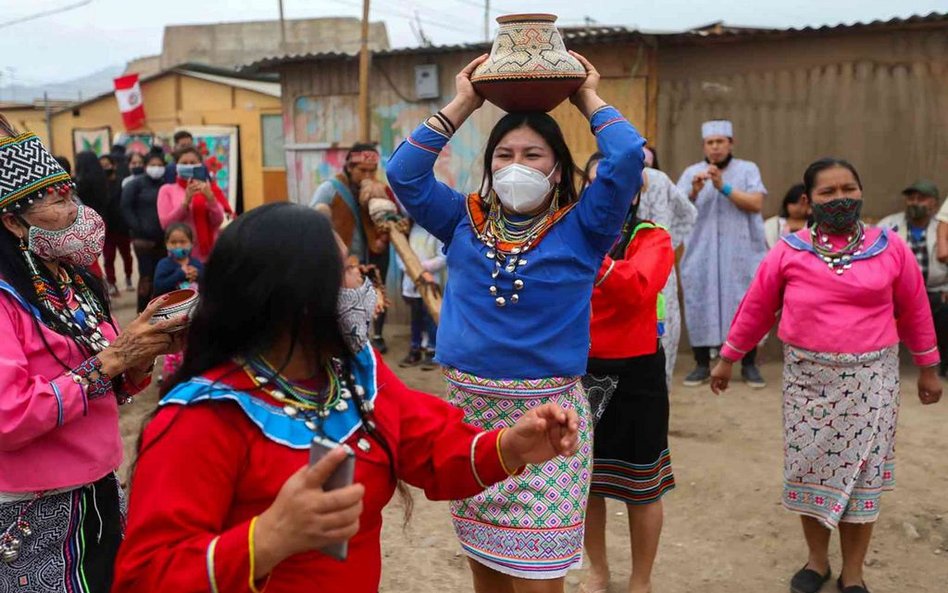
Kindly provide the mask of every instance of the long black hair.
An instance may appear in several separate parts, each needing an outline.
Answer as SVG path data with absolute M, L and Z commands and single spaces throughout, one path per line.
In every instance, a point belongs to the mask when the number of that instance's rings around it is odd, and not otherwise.
M 779 216 L 785 218 L 789 218 L 788 206 L 791 204 L 797 204 L 804 195 L 806 195 L 806 189 L 803 183 L 798 183 L 789 188 L 782 201 L 779 213 Z
M 803 182 L 805 194 L 812 200 L 812 193 L 818 174 L 825 170 L 837 167 L 841 167 L 850 171 L 853 175 L 860 189 L 864 188 L 859 175 L 853 164 L 845 160 L 833 157 L 824 157 L 810 164 L 807 168 L 804 174 Z
M 98 157 L 94 152 L 88 150 L 77 153 L 75 161 L 75 177 L 78 195 L 83 203 L 91 207 L 105 219 L 110 198 L 109 183 Z
M 180 370 L 164 387 L 165 394 L 178 383 L 199 376 L 213 368 L 238 357 L 251 357 L 267 351 L 287 331 L 291 332 L 294 346 L 306 338 L 315 352 L 338 355 L 345 347 L 336 322 L 336 309 L 343 271 L 342 263 L 329 221 L 315 211 L 298 205 L 279 203 L 262 206 L 237 219 L 221 233 L 207 263 L 200 292 L 201 298 L 189 331 L 188 345 Z
M 575 183 L 576 168 L 572 156 L 560 127 L 549 114 L 541 112 L 517 112 L 506 114 L 494 127 L 489 137 L 484 154 L 484 171 L 481 186 L 485 199 L 490 193 L 493 181 L 491 167 L 493 155 L 498 145 L 509 132 L 524 127 L 531 129 L 542 137 L 552 149 L 557 164 L 561 172 L 561 179 L 557 187 L 559 191 L 559 206 L 563 207 L 574 202 L 578 199 Z
M 337 305 L 344 271 L 343 262 L 328 219 L 310 208 L 288 203 L 275 203 L 259 207 L 238 218 L 221 233 L 206 265 L 200 288 L 201 298 L 188 334 L 188 342 L 180 370 L 162 387 L 162 396 L 181 383 L 237 358 L 249 358 L 264 353 L 289 331 L 292 351 L 306 341 L 310 351 L 326 356 L 345 356 L 347 347 L 338 328 Z M 397 480 L 392 449 L 385 437 L 363 416 L 363 426 L 388 454 L 392 478 Z M 352 390 L 361 416 L 360 396 Z M 289 362 L 275 361 L 279 372 Z M 406 517 L 410 510 L 410 499 L 406 500 Z M 404 497 L 408 492 L 399 486 Z

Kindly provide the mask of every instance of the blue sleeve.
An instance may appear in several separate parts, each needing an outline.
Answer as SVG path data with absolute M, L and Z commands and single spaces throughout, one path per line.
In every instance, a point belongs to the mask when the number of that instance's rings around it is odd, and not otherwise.
M 433 168 L 439 153 L 449 139 L 421 123 L 399 146 L 390 158 L 386 168 L 387 179 L 398 200 L 402 203 L 412 219 L 444 243 L 449 243 L 465 211 L 465 196 L 436 180 Z
M 170 257 L 160 260 L 156 266 L 153 282 L 153 297 L 157 297 L 172 291 L 182 282 L 184 282 L 186 278 L 184 273 L 180 266 L 172 259 Z
M 164 180 L 166 184 L 175 183 L 177 178 L 176 169 L 176 165 L 173 163 L 171 163 L 166 165 L 165 175 Z
M 595 251 L 604 254 L 610 249 L 619 233 L 632 201 L 642 185 L 642 173 L 644 166 L 644 147 L 645 141 L 632 125 L 614 107 L 608 106 L 595 111 L 591 119 L 591 128 L 596 137 L 599 150 L 604 156 L 599 163 L 595 181 L 588 187 L 576 208 L 579 222 L 585 237 Z

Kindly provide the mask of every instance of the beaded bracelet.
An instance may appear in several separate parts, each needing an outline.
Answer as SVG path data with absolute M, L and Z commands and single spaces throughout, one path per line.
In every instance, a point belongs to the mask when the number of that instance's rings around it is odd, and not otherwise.
M 457 127 L 442 111 L 438 111 L 435 115 L 442 123 L 446 125 L 452 135 L 457 132 Z
M 100 398 L 112 393 L 113 389 L 112 382 L 112 378 L 102 370 L 102 362 L 96 355 L 86 360 L 76 367 L 67 373 L 72 379 L 76 383 L 86 388 L 87 398 L 91 400 Z
M 507 430 L 507 428 L 503 428 L 498 435 L 496 441 L 496 445 L 497 455 L 501 466 L 505 473 L 509 476 L 514 476 L 520 474 L 520 467 L 512 471 L 508 468 L 504 460 L 501 449 L 501 440 L 504 434 Z
M 424 123 L 424 125 L 433 131 L 449 139 L 450 139 L 453 134 L 450 130 L 449 126 L 445 123 L 435 114 L 432 114 Z M 438 124 L 433 126 L 432 120 Z

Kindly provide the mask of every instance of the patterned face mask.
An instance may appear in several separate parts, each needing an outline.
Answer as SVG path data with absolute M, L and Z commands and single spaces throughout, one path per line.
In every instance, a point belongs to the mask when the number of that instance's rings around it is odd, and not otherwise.
M 377 301 L 377 296 L 374 286 L 367 278 L 359 288 L 340 288 L 337 310 L 339 329 L 349 349 L 354 353 L 360 352 L 369 341 L 369 329 L 374 317 Z
M 75 221 L 66 228 L 58 230 L 47 230 L 31 224 L 28 233 L 28 249 L 43 260 L 56 261 L 79 266 L 90 266 L 103 251 L 105 236 L 105 224 L 100 215 L 90 208 L 79 205 Z
M 824 233 L 833 234 L 844 234 L 854 229 L 859 221 L 864 200 L 845 197 L 820 204 L 815 202 L 811 204 L 813 215 L 817 228 Z

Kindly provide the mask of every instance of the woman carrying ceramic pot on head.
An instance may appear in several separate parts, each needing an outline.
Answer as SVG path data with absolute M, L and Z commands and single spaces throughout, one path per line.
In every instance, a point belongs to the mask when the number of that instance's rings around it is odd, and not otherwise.
M 547 113 L 508 113 L 493 127 L 484 155 L 483 193 L 466 196 L 435 180 L 433 169 L 437 156 L 453 134 L 484 103 L 471 84 L 471 74 L 486 56 L 474 60 L 456 76 L 457 95 L 442 111 L 422 123 L 394 153 L 387 167 L 387 179 L 412 218 L 447 245 L 447 262 L 452 275 L 446 289 L 438 334 L 437 361 L 443 365 L 451 400 L 465 411 L 467 420 L 487 428 L 507 427 L 530 409 L 549 401 L 577 410 L 581 419 L 580 453 L 572 459 L 556 459 L 541 467 L 532 467 L 477 496 L 452 503 L 452 514 L 457 535 L 470 559 L 477 592 L 562 591 L 565 572 L 580 565 L 591 464 L 590 418 L 581 382 L 589 349 L 590 296 L 602 259 L 616 239 L 632 199 L 641 185 L 644 141 L 622 115 L 597 96 L 599 74 L 587 60 L 575 54 L 587 71 L 586 79 L 570 100 L 589 122 L 603 156 L 596 181 L 589 186 L 582 200 L 577 200 L 573 161 L 559 126 Z
M 100 216 L 77 199 L 75 185 L 34 134 L 18 134 L 0 115 L 0 277 L 0 528 L 0 590 L 101 592 L 110 590 L 114 560 L 123 532 L 122 493 L 115 475 L 123 454 L 118 423 L 118 404 L 148 385 L 155 357 L 174 350 L 167 323 L 148 324 L 158 305 L 151 306 L 120 333 L 113 319 L 102 280 L 90 274 L 88 267 L 102 252 L 106 228 Z
M 176 152 L 176 167 L 177 177 L 175 183 L 166 184 L 159 190 L 157 208 L 162 227 L 166 230 L 171 223 L 180 222 L 187 224 L 194 230 L 195 240 L 192 255 L 202 262 L 206 261 L 215 242 L 225 218 L 225 210 L 221 202 L 227 201 L 219 188 L 209 180 L 207 168 L 203 164 L 202 158 L 197 148 L 189 147 Z
M 828 551 L 832 529 L 839 529 L 843 566 L 837 583 L 841 593 L 867 593 L 862 570 L 883 491 L 894 488 L 895 435 L 900 401 L 898 344 L 903 340 L 920 370 L 917 393 L 923 405 L 938 402 L 943 391 L 937 373 L 939 354 L 924 281 L 911 249 L 898 235 L 885 229 L 867 227 L 859 220 L 864 197 L 862 183 L 854 167 L 844 160 L 828 158 L 811 163 L 804 175 L 804 190 L 813 210 L 814 225 L 786 236 L 765 256 L 735 316 L 710 385 L 716 394 L 728 388 L 733 363 L 758 344 L 781 311 L 778 335 L 784 344 L 784 410 L 785 454 L 783 506 L 800 515 L 809 554 L 806 564 L 791 577 L 791 592 L 816 593 L 831 576 Z

